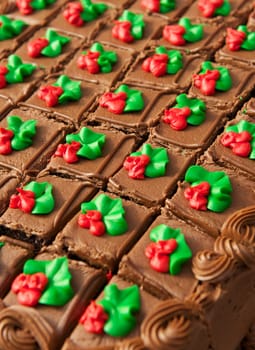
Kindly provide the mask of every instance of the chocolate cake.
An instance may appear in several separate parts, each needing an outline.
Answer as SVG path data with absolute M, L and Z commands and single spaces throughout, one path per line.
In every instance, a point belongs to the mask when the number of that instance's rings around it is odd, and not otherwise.
M 222 350 L 253 350 L 255 342 L 255 254 L 255 197 L 254 186 L 255 166 L 255 63 L 255 8 L 252 1 L 229 0 L 4 0 L 0 2 L 0 188 L 0 350 L 7 350 Z

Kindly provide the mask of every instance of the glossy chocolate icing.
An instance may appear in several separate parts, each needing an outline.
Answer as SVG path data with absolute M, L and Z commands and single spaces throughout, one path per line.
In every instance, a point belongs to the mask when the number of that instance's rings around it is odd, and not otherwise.
M 0 189 L 1 187 L 0 196 L 0 213 L 4 213 L 3 212 L 7 207 L 9 203 L 9 198 L 12 193 L 14 193 L 16 188 L 19 184 L 21 180 L 21 178 L 19 174 L 18 174 L 14 171 L 4 168 L 0 168 Z

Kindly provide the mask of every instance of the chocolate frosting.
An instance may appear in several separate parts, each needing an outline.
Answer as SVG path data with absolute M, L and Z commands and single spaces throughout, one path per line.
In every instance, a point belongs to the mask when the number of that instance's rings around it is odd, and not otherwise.
M 114 347 L 114 350 L 145 350 L 144 344 L 142 340 L 138 337 L 136 338 L 128 339 L 118 344 Z
M 8 13 L 15 9 L 16 5 L 16 0 L 2 0 L 0 6 L 0 14 L 3 14 Z

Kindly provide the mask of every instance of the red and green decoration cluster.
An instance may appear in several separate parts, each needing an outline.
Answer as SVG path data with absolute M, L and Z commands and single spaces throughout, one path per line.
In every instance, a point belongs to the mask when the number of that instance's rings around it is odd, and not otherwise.
M 19 35 L 27 25 L 24 21 L 12 19 L 4 15 L 0 15 L 0 41 L 11 39 Z
M 228 16 L 231 10 L 231 6 L 229 0 L 198 0 L 198 8 L 202 15 L 207 18 L 211 18 L 217 16 Z
M 179 274 L 181 271 L 182 265 L 188 260 L 192 258 L 192 252 L 187 244 L 184 236 L 179 229 L 174 229 L 164 224 L 160 224 L 152 229 L 150 233 L 150 239 L 152 242 L 146 247 L 145 252 L 146 257 L 150 260 L 150 264 L 151 268 L 158 272 L 167 273 L 174 275 Z
M 7 65 L 0 65 L 0 89 L 4 88 L 9 84 L 23 83 L 25 78 L 29 76 L 33 73 L 36 68 L 37 67 L 33 64 L 27 63 L 23 63 L 23 62 L 19 56 L 15 55 L 10 55 L 8 58 Z
M 179 20 L 178 24 L 172 25 L 166 25 L 163 29 L 163 38 L 171 44 L 177 46 L 183 46 L 187 44 L 188 43 L 193 43 L 201 40 L 202 39 L 204 34 L 203 29 L 203 25 L 201 24 L 192 24 L 189 18 L 184 17 Z
M 71 101 L 78 101 L 81 97 L 81 82 L 72 80 L 66 75 L 60 75 L 56 82 L 50 85 L 41 86 L 38 91 L 37 95 L 41 100 L 45 101 L 47 107 L 52 107 L 59 104 L 63 104 L 67 103 Z
M 228 68 L 221 66 L 214 66 L 211 61 L 206 61 L 202 63 L 201 69 L 199 74 L 193 74 L 193 82 L 195 87 L 200 90 L 203 95 L 210 96 L 215 95 L 216 91 L 224 92 L 230 90 L 232 86 L 232 79 Z
M 185 174 L 185 181 L 191 185 L 184 190 L 184 196 L 189 202 L 191 208 L 198 210 L 204 211 L 209 210 L 215 212 L 222 212 L 226 210 L 231 205 L 232 199 L 231 195 L 232 191 L 232 186 L 229 177 L 222 171 L 208 171 L 201 166 L 195 165 L 190 167 Z
M 29 15 L 35 11 L 37 11 L 45 9 L 56 2 L 56 0 L 16 0 L 16 5 L 18 8 L 21 14 L 25 15 Z
M 145 25 L 142 14 L 136 14 L 127 10 L 126 9 L 116 22 L 115 20 L 112 30 L 112 36 L 116 39 L 117 39 L 126 43 L 131 43 L 137 40 L 141 40 L 143 37 L 144 29 Z
M 52 212 L 55 206 L 55 202 L 52 191 L 53 191 L 53 185 L 47 182 L 41 182 L 31 181 L 23 187 L 17 188 L 18 193 L 11 196 L 10 200 L 9 207 L 13 209 L 18 209 L 25 213 L 28 213 L 40 215 L 44 215 L 48 214 Z
M 143 110 L 144 106 L 144 100 L 141 91 L 134 89 L 129 88 L 126 84 L 122 84 L 113 92 L 107 92 L 102 95 L 99 100 L 99 105 L 104 108 L 107 108 L 109 112 L 116 114 L 135 112 Z
M 169 12 L 175 9 L 176 7 L 176 1 L 174 0 L 141 0 L 141 7 L 146 10 L 157 13 L 161 13 L 164 14 Z
M 88 202 L 81 203 L 81 213 L 78 218 L 78 225 L 82 228 L 88 229 L 90 233 L 96 236 L 101 236 L 105 233 L 112 236 L 121 235 L 128 231 L 128 226 L 127 222 L 125 218 L 125 210 L 123 207 L 121 198 L 112 198 L 109 196 L 104 194 L 100 194 L 94 199 Z
M 90 0 L 79 0 L 81 1 L 69 2 L 67 5 L 63 13 L 64 18 L 65 18 L 68 23 L 74 26 L 79 27 L 83 26 L 85 22 L 90 22 L 97 19 L 100 16 L 108 9 L 107 5 L 103 3 L 94 3 Z
M 160 46 L 155 49 L 155 54 L 152 56 L 147 58 L 143 61 L 142 68 L 144 71 L 152 73 L 156 77 L 160 77 L 166 75 L 172 75 L 177 73 L 183 66 L 183 57 L 181 52 L 177 50 L 167 50 L 164 46 Z
M 139 288 L 136 284 L 120 290 L 116 284 L 108 284 L 104 290 L 104 297 L 100 300 L 96 301 L 92 301 L 85 311 L 80 320 L 80 322 L 84 327 L 86 332 L 98 334 L 106 334 L 113 337 L 123 337 L 129 334 L 136 326 L 136 319 L 135 314 L 140 311 L 141 305 Z
M 144 144 L 141 150 L 130 154 L 125 160 L 123 165 L 124 169 L 128 171 L 128 176 L 133 179 L 144 179 L 145 177 L 154 178 L 164 176 L 166 172 L 166 168 L 168 163 L 169 163 L 169 159 L 168 154 L 166 149 L 161 147 L 153 147 L 149 144 Z
M 177 96 L 176 101 L 178 103 L 171 108 L 164 111 L 163 122 L 167 124 L 174 130 L 178 131 L 186 129 L 188 125 L 196 126 L 200 125 L 204 122 L 206 115 L 206 105 L 201 99 L 189 97 L 184 93 Z
M 38 304 L 52 306 L 63 306 L 73 297 L 74 293 L 71 283 L 72 276 L 68 267 L 68 261 L 66 257 L 61 257 L 51 260 L 37 260 L 31 259 L 26 261 L 23 268 L 23 272 L 16 277 L 12 284 L 11 289 L 13 293 L 17 294 L 17 300 L 22 305 L 33 307 Z
M 255 31 L 248 31 L 248 29 L 246 25 L 239 25 L 237 29 L 227 28 L 226 44 L 229 50 L 232 51 L 237 51 L 241 49 L 249 51 L 251 51 L 255 50 Z
M 5 155 L 11 154 L 13 150 L 20 151 L 25 149 L 32 145 L 33 141 L 33 137 L 35 136 L 36 132 L 36 120 L 31 119 L 23 122 L 21 118 L 17 116 L 7 116 L 7 128 L 0 128 L 0 154 Z
M 63 157 L 64 161 L 71 164 L 74 163 L 79 162 L 79 160 L 83 158 L 87 159 L 92 160 L 96 159 L 102 155 L 102 150 L 104 146 L 106 140 L 106 136 L 101 133 L 97 133 L 87 127 L 83 127 L 78 133 L 74 133 L 66 135 L 66 144 L 59 144 L 56 151 L 53 156 L 56 157 Z
M 227 127 L 224 133 L 221 138 L 221 142 L 223 146 L 230 148 L 235 155 L 242 157 L 247 157 L 253 160 L 255 159 L 255 123 L 251 123 L 244 120 L 240 120 L 237 124 Z
M 41 56 L 52 57 L 56 57 L 62 53 L 63 46 L 70 42 L 70 38 L 68 37 L 62 36 L 60 35 L 55 31 L 51 29 L 47 29 L 45 36 L 46 37 L 38 38 L 33 40 L 28 43 L 27 48 L 28 55 L 32 58 L 36 58 Z
M 103 46 L 99 43 L 94 43 L 90 48 L 88 51 L 85 51 L 78 57 L 77 64 L 80 69 L 86 70 L 90 73 L 93 74 L 104 73 L 108 73 L 112 72 L 113 68 L 113 65 L 117 63 L 118 59 L 116 52 L 104 50 Z

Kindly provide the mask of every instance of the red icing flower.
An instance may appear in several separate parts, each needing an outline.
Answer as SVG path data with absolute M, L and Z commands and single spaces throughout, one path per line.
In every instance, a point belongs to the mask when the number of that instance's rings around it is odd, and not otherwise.
M 80 214 L 78 218 L 78 225 L 83 228 L 89 229 L 91 234 L 95 235 L 96 236 L 100 236 L 104 234 L 105 232 L 105 226 L 102 220 L 102 215 L 99 211 L 95 210 L 89 210 L 84 214 Z
M 42 293 L 47 286 L 48 280 L 45 274 L 39 272 L 34 274 L 28 275 L 22 273 L 16 277 L 12 284 L 11 289 L 13 293 L 17 294 L 17 298 L 20 304 L 28 306 L 33 306 L 37 305 Z
M 35 196 L 34 192 L 27 190 L 25 190 L 21 188 L 17 188 L 17 191 L 20 193 L 16 195 L 17 194 L 12 195 L 10 199 L 9 207 L 15 209 L 19 209 L 26 213 L 28 213 L 32 212 L 33 209 L 35 204 Z
M 208 18 L 213 16 L 216 9 L 222 6 L 223 2 L 223 0 L 199 0 L 198 3 L 198 8 L 201 12 L 203 15 L 203 16 Z
M 163 30 L 163 38 L 169 42 L 170 43 L 177 46 L 181 46 L 185 45 L 186 42 L 182 35 L 184 35 L 186 31 L 184 27 L 180 25 L 166 25 Z
M 30 57 L 35 58 L 39 56 L 40 56 L 42 49 L 49 45 L 49 41 L 45 38 L 38 38 L 29 42 L 27 46 L 28 54 Z
M 155 12 L 159 12 L 160 10 L 160 0 L 142 0 L 141 3 L 141 7 L 142 7 L 150 11 Z
M 63 93 L 63 89 L 61 87 L 57 86 L 45 85 L 47 86 L 41 86 L 38 92 L 38 97 L 43 100 L 45 101 L 47 106 L 50 107 L 54 106 L 58 104 L 58 100 L 59 96 Z
M 80 143 L 76 141 L 72 141 L 70 144 L 66 143 L 67 144 L 59 144 L 55 153 L 54 154 L 55 157 L 62 157 L 66 162 L 71 164 L 79 161 L 79 158 L 76 153 L 81 148 L 81 144 Z
M 90 305 L 87 308 L 83 314 L 80 320 L 80 323 L 84 325 L 84 327 L 87 332 L 99 334 L 103 333 L 105 324 L 108 319 L 108 315 L 105 312 L 102 306 L 95 303 L 95 301 L 91 301 Z
M 184 107 L 182 108 L 172 108 L 168 110 L 165 110 L 164 113 L 163 121 L 168 124 L 169 124 L 171 128 L 178 131 L 183 130 L 187 127 L 188 123 L 187 122 L 187 118 L 190 116 L 191 112 L 190 108 L 188 107 Z
M 4 88 L 5 86 L 6 88 L 7 82 L 5 76 L 8 72 L 8 68 L 6 67 L 1 65 L 0 68 L 0 89 Z
M 142 69 L 147 72 L 151 72 L 155 77 L 159 77 L 165 75 L 167 70 L 167 65 L 169 58 L 167 54 L 155 54 L 151 57 L 149 57 L 145 59 L 142 65 Z
M 200 89 L 203 94 L 207 96 L 210 96 L 215 94 L 216 84 L 217 81 L 220 77 L 220 72 L 217 70 L 208 70 L 206 73 L 202 74 L 195 74 L 193 75 L 194 85 L 196 88 Z
M 113 37 L 126 43 L 129 43 L 134 41 L 134 37 L 132 36 L 131 31 L 132 24 L 128 21 L 119 21 L 117 20 L 114 22 L 115 24 L 112 29 L 112 35 Z
M 108 111 L 113 113 L 116 114 L 121 114 L 124 110 L 126 103 L 127 96 L 125 92 L 111 93 L 113 92 L 109 92 L 105 93 L 100 97 L 99 102 L 100 106 L 108 109 Z
M 135 156 L 128 156 L 125 160 L 123 165 L 126 170 L 128 170 L 128 175 L 130 178 L 137 179 L 144 179 L 144 175 L 146 166 L 148 165 L 150 161 L 150 157 L 144 154 L 143 155 Z
M 83 12 L 83 8 L 80 2 L 72 2 L 68 3 L 66 8 L 63 13 L 64 18 L 72 25 L 79 27 L 83 25 L 83 20 L 81 17 L 81 12 Z
M 12 151 L 11 143 L 11 139 L 13 138 L 14 133 L 10 130 L 4 128 L 0 128 L 0 154 L 6 155 L 11 153 Z
M 153 269 L 159 272 L 168 272 L 169 270 L 170 257 L 169 255 L 176 250 L 176 249 L 178 245 L 176 240 L 174 239 L 170 239 L 168 240 L 162 240 L 155 243 L 154 242 L 149 244 L 146 248 L 145 253 L 146 257 L 150 259 L 150 264 Z
M 239 133 L 230 131 L 232 132 L 226 132 L 221 138 L 221 142 L 223 146 L 231 148 L 234 154 L 235 154 L 242 157 L 248 157 L 251 151 L 251 146 L 250 142 L 252 139 L 252 135 L 247 131 L 243 131 Z
M 20 13 L 24 15 L 28 15 L 32 13 L 33 12 L 33 8 L 30 5 L 30 4 L 32 0 L 16 0 L 16 5 L 19 9 Z
M 80 69 L 86 69 L 92 74 L 96 74 L 100 72 L 100 67 L 98 63 L 97 62 L 98 57 L 100 56 L 100 52 L 96 52 L 88 51 L 89 52 L 85 55 L 80 55 L 77 61 L 77 64 Z
M 246 38 L 246 34 L 244 32 L 236 30 L 231 28 L 227 28 L 226 44 L 229 50 L 234 51 L 238 51 L 240 48 L 243 42 Z
M 210 190 L 210 185 L 209 183 L 205 181 L 206 182 L 202 182 L 198 185 L 186 188 L 184 192 L 184 197 L 188 200 L 189 200 L 190 205 L 193 209 L 205 211 L 207 210 L 207 204 L 208 200 L 207 198 L 209 194 Z

